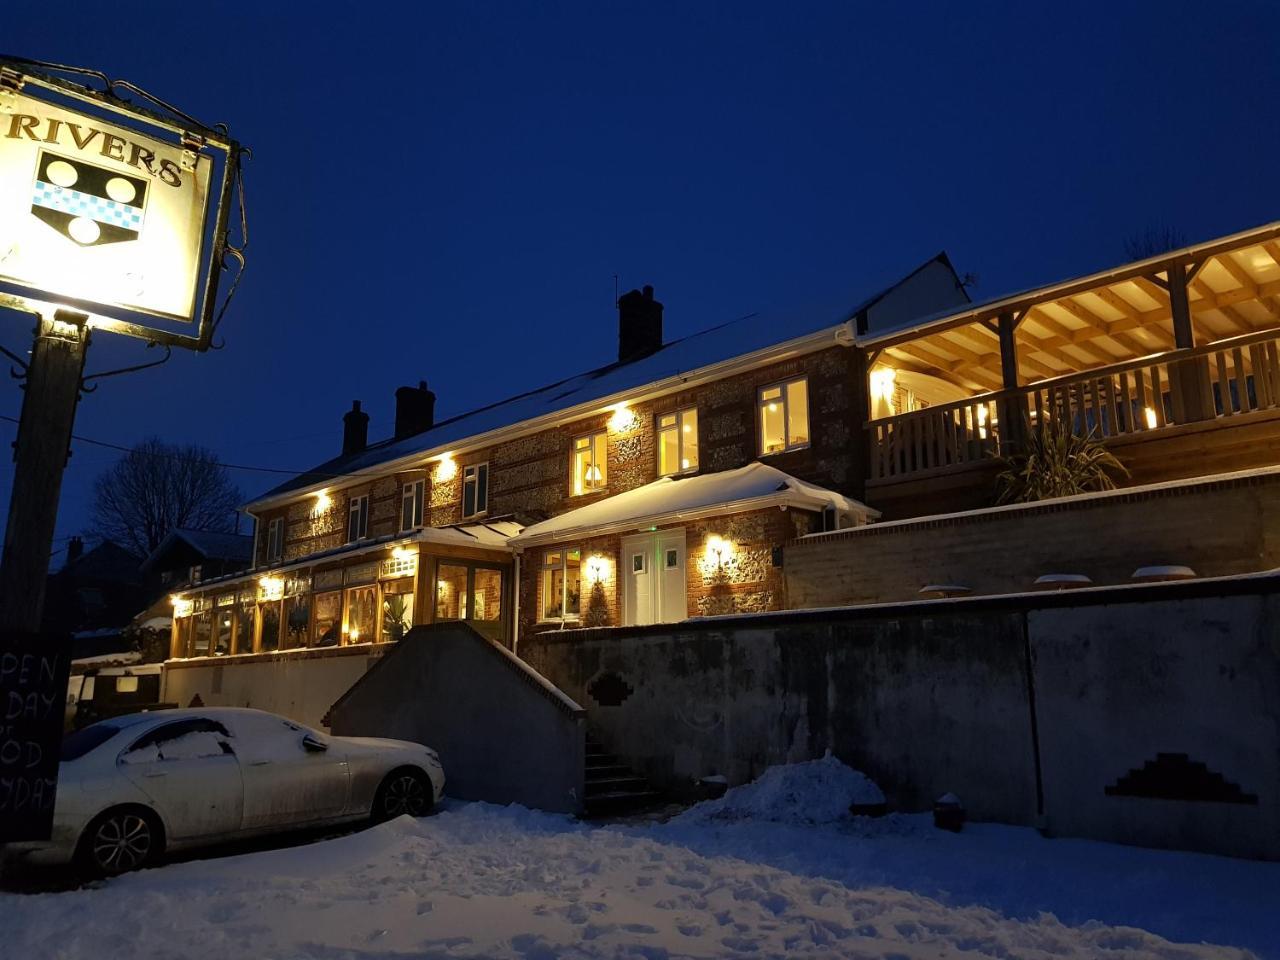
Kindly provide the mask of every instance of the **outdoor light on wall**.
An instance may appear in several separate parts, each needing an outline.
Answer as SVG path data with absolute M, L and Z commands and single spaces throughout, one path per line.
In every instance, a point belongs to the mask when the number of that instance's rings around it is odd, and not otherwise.
M 588 558 L 585 565 L 585 570 L 588 582 L 593 585 L 603 583 L 607 577 L 609 562 L 606 557 L 595 555 Z
M 332 499 L 327 491 L 320 491 L 315 497 L 311 510 L 311 517 L 314 519 L 319 517 L 328 511 L 332 504 Z
M 267 576 L 260 578 L 259 583 L 260 599 L 264 601 L 274 601 L 282 599 L 284 594 L 284 582 L 282 578 Z
M 393 548 L 391 553 L 392 559 L 402 563 L 406 562 L 416 557 L 416 552 L 410 547 L 401 545 Z
M 192 599 L 175 596 L 170 598 L 173 606 L 173 614 L 175 618 L 181 618 L 191 616 L 193 611 L 193 603 Z
M 458 474 L 458 467 L 456 462 L 451 455 L 446 454 L 440 458 L 436 465 L 434 475 L 434 480 L 441 483 L 450 481 Z
M 706 547 L 708 561 L 714 558 L 714 564 L 717 569 L 722 568 L 726 560 L 732 559 L 733 547 L 731 543 L 716 535 L 712 535 L 707 538 Z
M 895 391 L 897 373 L 895 369 L 881 366 L 872 370 L 870 376 L 870 387 L 873 399 L 883 400 L 886 403 L 892 403 Z
M 639 419 L 636 413 L 625 405 L 618 405 L 609 421 L 609 429 L 615 433 L 625 433 L 635 429 L 639 424 Z

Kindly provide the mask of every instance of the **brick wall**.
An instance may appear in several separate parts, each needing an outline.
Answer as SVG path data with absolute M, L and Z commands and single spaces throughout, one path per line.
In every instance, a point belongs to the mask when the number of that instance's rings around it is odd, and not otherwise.
M 694 616 L 762 612 L 786 608 L 783 568 L 773 566 L 773 551 L 789 540 L 814 530 L 821 518 L 805 511 L 772 508 L 660 527 L 660 529 L 685 529 L 688 614 Z M 582 623 L 586 626 L 616 626 L 622 623 L 622 587 L 619 570 L 623 534 L 578 539 L 566 544 L 531 549 L 522 554 L 520 593 L 520 635 L 559 629 L 559 624 L 539 623 L 542 560 L 546 552 L 569 547 L 583 550 Z M 719 560 L 708 553 L 706 543 L 712 535 L 730 543 L 732 548 Z M 604 574 L 597 585 L 587 583 L 586 566 L 592 558 L 602 558 Z
M 635 417 L 629 430 L 612 429 L 609 414 L 600 414 L 458 457 L 454 475 L 441 477 L 438 465 L 432 483 L 428 524 L 435 526 L 462 521 L 462 471 L 468 464 L 489 463 L 489 517 L 514 516 L 523 522 L 534 522 L 657 480 L 656 418 L 661 414 L 692 407 L 699 411 L 699 472 L 715 472 L 739 467 L 758 459 L 756 401 L 758 388 L 797 376 L 808 376 L 811 443 L 807 449 L 771 456 L 766 462 L 788 473 L 843 492 L 856 486 L 854 456 L 850 442 L 854 419 L 850 414 L 852 351 L 837 347 L 651 401 L 630 405 Z M 570 494 L 570 458 L 574 438 L 606 430 L 608 466 L 605 490 L 575 497 Z
M 1030 590 L 1036 577 L 1048 573 L 1080 573 L 1100 584 L 1126 583 L 1137 567 L 1160 564 L 1186 564 L 1203 576 L 1238 574 L 1280 567 L 1280 469 L 1165 487 L 1134 488 L 1084 497 L 891 524 L 883 523 L 788 545 L 784 555 L 789 606 L 797 608 L 915 599 L 924 584 L 956 584 L 970 587 L 978 595 Z

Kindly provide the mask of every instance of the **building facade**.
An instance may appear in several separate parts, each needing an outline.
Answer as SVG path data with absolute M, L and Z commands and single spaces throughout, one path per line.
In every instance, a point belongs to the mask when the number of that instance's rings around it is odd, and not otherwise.
M 451 420 L 434 421 L 435 398 L 424 383 L 396 391 L 396 435 L 378 444 L 367 443 L 368 418 L 357 401 L 344 417 L 343 454 L 248 505 L 257 529 L 252 570 L 199 584 L 175 596 L 174 658 L 274 655 L 282 650 L 339 648 L 393 641 L 417 624 L 460 619 L 511 648 L 528 633 L 571 626 L 637 624 L 786 607 L 780 548 L 798 535 L 868 522 L 874 515 L 860 500 L 865 369 L 854 343 L 858 327 L 965 303 L 963 289 L 941 255 L 863 303 L 824 314 L 749 317 L 672 343 L 662 342 L 662 307 L 648 287 L 619 299 L 619 360 L 602 368 Z

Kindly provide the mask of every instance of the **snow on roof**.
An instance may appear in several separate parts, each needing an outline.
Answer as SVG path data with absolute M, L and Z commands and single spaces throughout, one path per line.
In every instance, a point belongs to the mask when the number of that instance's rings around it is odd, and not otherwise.
M 842 333 L 852 339 L 851 319 L 865 311 L 875 311 L 874 327 L 888 326 L 952 302 L 968 302 L 944 253 L 934 256 L 903 277 L 862 299 L 851 298 L 836 305 L 755 313 L 667 343 L 651 355 L 627 362 L 616 362 L 438 423 L 431 429 L 409 437 L 372 444 L 357 454 L 338 456 L 274 488 L 248 506 L 252 507 L 287 493 L 325 484 L 399 459 L 449 449 L 484 434 L 615 397 L 765 351 L 784 351 L 834 344 Z
M 252 560 L 253 536 L 233 533 L 175 528 L 168 533 L 142 564 L 142 569 L 149 571 L 176 542 L 184 542 L 207 559 L 239 561 L 249 564 Z
M 413 536 L 413 540 L 424 543 L 471 546 L 507 547 L 510 539 L 520 533 L 522 526 L 514 521 L 499 521 L 464 524 L 435 528 L 425 528 Z
M 143 653 L 136 651 L 122 651 L 89 657 L 72 659 L 72 667 L 90 667 L 111 664 L 120 664 L 135 663 L 141 660 Z
M 512 546 L 525 546 L 556 541 L 580 533 L 599 534 L 665 522 L 773 506 L 790 506 L 818 511 L 828 506 L 855 515 L 863 522 L 880 514 L 860 502 L 794 477 L 766 464 L 755 462 L 740 468 L 682 478 L 667 477 L 562 514 L 526 528 L 511 540 Z

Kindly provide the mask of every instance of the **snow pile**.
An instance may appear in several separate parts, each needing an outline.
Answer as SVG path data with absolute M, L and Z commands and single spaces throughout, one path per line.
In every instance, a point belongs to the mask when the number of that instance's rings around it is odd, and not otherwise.
M 223 756 L 228 752 L 223 748 L 224 738 L 218 734 L 207 731 L 193 731 L 172 739 L 166 740 L 159 744 L 153 742 L 129 751 L 121 757 L 121 762 L 128 764 L 150 763 L 159 760 L 196 759 Z
M 769 767 L 756 781 L 728 790 L 723 797 L 698 804 L 676 819 L 696 822 L 750 820 L 797 824 L 825 824 L 849 818 L 851 804 L 872 805 L 885 803 L 884 794 L 870 778 L 839 761 L 829 752 L 821 759 L 799 763 Z

